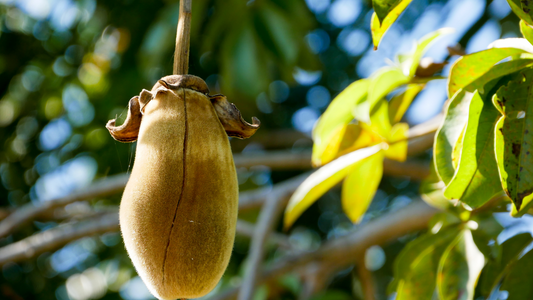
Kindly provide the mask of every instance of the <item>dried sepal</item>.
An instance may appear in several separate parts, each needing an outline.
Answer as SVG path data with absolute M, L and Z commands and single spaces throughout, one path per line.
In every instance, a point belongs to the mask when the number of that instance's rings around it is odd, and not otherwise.
M 226 132 L 228 136 L 243 139 L 251 137 L 257 130 L 260 126 L 260 121 L 255 117 L 252 118 L 252 124 L 245 121 L 242 117 L 241 113 L 233 103 L 228 102 L 226 96 L 222 95 L 214 95 L 209 97 L 214 107 L 218 117 Z
M 109 130 L 112 137 L 116 140 L 122 142 L 134 142 L 138 139 L 139 130 L 142 118 L 141 107 L 139 100 L 139 96 L 134 96 L 136 97 L 131 98 L 129 102 L 128 114 L 126 119 L 123 124 L 119 126 L 115 126 L 116 119 L 109 120 L 105 127 Z
M 162 78 L 156 83 L 152 89 L 152 93 L 153 92 L 162 87 L 169 89 L 176 90 L 180 88 L 185 88 L 193 90 L 208 95 L 209 91 L 208 87 L 204 80 L 196 76 L 192 75 L 170 75 Z

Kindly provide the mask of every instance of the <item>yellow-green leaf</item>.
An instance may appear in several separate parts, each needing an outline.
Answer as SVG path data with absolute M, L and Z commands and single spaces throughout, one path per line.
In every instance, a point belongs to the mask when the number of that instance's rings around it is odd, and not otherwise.
M 492 69 L 495 64 L 508 57 L 520 54 L 525 52 L 524 50 L 513 48 L 492 48 L 490 49 L 466 55 L 460 58 L 453 64 L 448 81 L 448 95 L 451 97 L 460 89 L 465 87 L 472 83 Z M 502 74 L 497 76 L 498 77 L 506 74 Z
M 407 156 L 408 144 L 407 135 L 409 128 L 408 123 L 396 123 L 390 131 L 390 137 L 388 141 L 389 147 L 384 151 L 385 157 L 394 160 L 402 162 L 406 160 Z
M 319 166 L 325 163 L 328 159 L 322 157 L 325 151 L 335 134 L 339 133 L 342 127 L 349 123 L 353 119 L 352 110 L 358 103 L 366 99 L 368 88 L 371 81 L 364 79 L 355 82 L 350 85 L 337 96 L 331 103 L 318 121 L 313 133 L 313 137 L 314 143 L 313 148 L 312 161 L 314 165 Z
M 368 88 L 368 100 L 370 111 L 374 109 L 380 100 L 384 98 L 388 94 L 400 86 L 409 82 L 409 78 L 403 74 L 403 73 L 399 68 L 395 67 L 384 67 L 372 75 L 370 84 Z M 363 118 L 361 121 L 365 121 Z
M 299 186 L 290 199 L 285 212 L 284 227 L 289 228 L 303 212 L 321 196 L 347 176 L 352 166 L 358 162 L 382 150 L 380 145 L 376 145 L 371 147 L 360 149 L 345 155 L 320 168 L 312 174 Z
M 499 181 L 497 165 L 494 153 L 494 134 L 493 129 L 499 117 L 498 112 L 489 100 L 485 99 L 476 90 L 470 103 L 467 127 L 463 137 L 463 144 L 458 167 L 455 172 L 454 176 L 445 189 L 444 195 L 449 199 L 458 199 L 473 208 L 477 208 L 489 200 L 496 194 L 502 191 Z
M 413 0 L 403 0 L 395 6 L 393 10 L 389 12 L 381 23 L 376 13 L 373 13 L 371 20 L 371 26 L 372 36 L 374 47 L 374 49 L 377 49 L 381 40 L 383 36 L 400 15 L 411 2 Z
M 371 123 L 370 124 L 370 128 L 378 134 L 384 139 L 388 139 L 390 135 L 391 127 L 388 114 L 388 102 L 384 99 L 380 99 L 371 113 L 370 118 Z
M 520 30 L 524 38 L 528 40 L 531 43 L 529 44 L 533 44 L 533 27 L 525 22 L 526 21 L 522 20 L 520 22 Z
M 446 111 L 444 121 L 436 133 L 435 144 L 433 149 L 434 153 L 434 161 L 436 172 L 444 183 L 444 184 L 448 184 L 453 177 L 456 168 L 453 162 L 453 152 L 456 144 L 467 121 L 468 115 L 468 109 L 472 97 L 472 93 L 468 93 L 461 89 L 450 99 Z
M 342 189 L 342 203 L 343 209 L 352 222 L 359 222 L 366 211 L 376 192 L 383 174 L 383 152 L 379 152 L 367 158 L 362 160 L 351 167 L 350 172 L 344 181 Z
M 394 96 L 391 100 L 389 104 L 389 118 L 392 124 L 396 123 L 400 121 L 415 97 L 417 96 L 420 91 L 424 88 L 425 84 L 408 84 L 405 91 Z

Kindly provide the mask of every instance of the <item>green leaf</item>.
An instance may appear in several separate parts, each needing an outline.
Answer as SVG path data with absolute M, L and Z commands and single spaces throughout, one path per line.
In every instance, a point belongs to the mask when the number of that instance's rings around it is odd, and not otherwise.
M 345 155 L 337 159 L 322 167 L 309 176 L 296 190 L 290 199 L 285 212 L 284 227 L 289 228 L 302 213 L 322 195 L 347 176 L 350 171 L 352 166 L 360 161 L 381 151 L 381 145 L 376 145 L 371 147 L 360 149 Z
M 533 285 L 531 285 L 531 280 L 533 277 L 533 251 L 529 251 L 517 262 L 513 266 L 508 274 L 504 279 L 500 288 L 500 290 L 504 290 L 508 292 L 507 300 L 516 300 L 533 299 Z
M 530 44 L 533 44 L 533 27 L 525 22 L 524 20 L 521 20 L 519 24 L 520 24 L 520 30 L 524 38 L 528 40 Z
M 468 109 L 472 97 L 472 93 L 468 93 L 461 89 L 450 99 L 446 110 L 444 122 L 438 130 L 436 134 L 434 149 L 434 163 L 437 173 L 446 186 L 450 182 L 454 175 L 455 171 L 453 160 L 453 151 L 458 140 L 466 124 L 468 116 Z
M 352 222 L 358 223 L 368 208 L 377 190 L 383 174 L 383 162 L 384 156 L 382 152 L 379 152 L 357 163 L 352 166 L 350 172 L 344 181 L 342 189 L 342 203 L 343 209 Z
M 407 138 L 409 127 L 407 123 L 396 123 L 390 131 L 390 136 L 388 140 L 389 147 L 384 151 L 385 157 L 394 160 L 402 162 L 406 160 L 408 147 L 408 142 Z
M 386 16 L 380 23 L 380 21 L 376 13 L 373 13 L 371 20 L 371 29 L 373 42 L 375 51 L 377 49 L 381 40 L 383 36 L 400 15 L 411 2 L 413 0 L 401 0 Z
M 517 59 L 505 62 L 500 63 L 496 65 L 486 73 L 474 81 L 464 88 L 465 91 L 474 92 L 476 89 L 483 93 L 486 88 L 487 83 L 504 76 L 515 72 L 525 68 L 533 66 L 533 59 Z
M 402 64 L 402 66 L 406 66 L 408 73 L 410 77 L 414 77 L 419 64 L 422 57 L 429 47 L 440 37 L 446 34 L 452 33 L 454 29 L 448 28 L 443 28 L 438 30 L 437 30 L 426 35 L 419 40 L 414 51 Z
M 494 48 L 490 49 L 463 56 L 454 63 L 451 69 L 448 84 L 448 95 L 451 96 L 455 94 L 459 89 L 466 87 L 491 70 L 495 64 L 508 57 L 524 53 L 523 50 L 512 48 Z M 496 78 L 506 74 L 496 74 Z M 472 92 L 474 90 L 468 90 Z
M 503 277 L 512 267 L 516 262 L 524 249 L 533 242 L 533 238 L 530 233 L 522 233 L 514 236 L 502 243 L 501 248 L 501 255 L 495 259 L 489 259 L 487 264 L 483 270 L 478 284 L 480 293 L 483 297 L 488 297 L 497 286 Z
M 396 123 L 400 121 L 415 97 L 417 96 L 419 92 L 423 89 L 425 85 L 421 84 L 408 84 L 404 91 L 392 97 L 391 101 L 389 103 L 389 118 L 392 124 Z
M 463 139 L 463 146 L 461 152 L 458 168 L 455 172 L 454 176 L 445 189 L 444 194 L 448 199 L 458 199 L 473 208 L 478 207 L 486 202 L 494 195 L 501 191 L 501 184 L 499 183 L 497 167 L 494 152 L 494 133 L 493 129 L 499 117 L 498 112 L 490 102 L 483 99 L 477 91 L 474 94 L 470 103 L 467 127 Z
M 440 259 L 448 244 L 452 242 L 459 232 L 458 226 L 452 226 L 441 230 L 435 234 L 428 233 L 412 241 L 403 249 L 394 262 L 394 276 L 397 283 L 397 291 L 396 300 L 425 300 L 432 299 L 436 287 L 437 273 Z
M 503 189 L 512 200 L 515 207 L 514 214 L 518 214 L 523 206 L 522 214 L 527 210 L 533 197 L 533 166 L 530 162 L 533 154 L 533 94 L 531 82 L 533 79 L 533 70 L 529 69 L 528 70 L 517 73 L 507 85 L 500 87 L 493 99 L 493 103 L 503 116 L 499 119 L 495 129 L 495 147 L 497 164 Z
M 473 240 L 472 234 L 470 230 L 465 229 L 457 237 L 447 248 L 442 257 L 439 264 L 439 270 L 437 276 L 437 288 L 440 300 L 469 300 L 474 298 L 474 290 L 477 279 L 484 265 L 484 256 L 477 248 Z
M 349 123 L 353 119 L 352 110 L 358 103 L 366 99 L 366 97 L 370 81 L 365 79 L 362 79 L 355 82 L 350 85 L 339 94 L 331 103 L 318 121 L 316 126 L 313 131 L 313 137 L 314 143 L 313 148 L 312 161 L 315 166 L 319 166 L 325 164 L 325 159 L 322 157 L 335 134 L 342 130 L 342 127 Z
M 384 22 L 383 21 L 386 17 L 401 1 L 402 0 L 372 0 L 372 4 L 375 12 L 380 22 Z
M 521 1 L 519 0 L 507 0 L 512 10 L 519 18 L 523 20 L 529 24 L 533 24 L 533 21 L 528 10 L 527 12 L 523 10 Z

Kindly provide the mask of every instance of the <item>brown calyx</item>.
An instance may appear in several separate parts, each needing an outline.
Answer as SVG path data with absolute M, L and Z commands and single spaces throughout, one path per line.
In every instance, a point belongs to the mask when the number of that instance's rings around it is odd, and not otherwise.
M 209 97 L 217 115 L 228 136 L 244 139 L 252 136 L 260 126 L 260 121 L 253 116 L 251 124 L 245 121 L 242 117 L 240 112 L 234 104 L 227 101 L 226 97 L 222 95 L 216 95 L 210 96 L 207 84 L 199 77 L 192 75 L 171 75 L 161 78 L 153 87 L 151 92 L 143 89 L 140 96 L 136 96 L 130 99 L 128 113 L 126 120 L 121 126 L 115 126 L 116 119 L 111 120 L 107 123 L 106 127 L 114 139 L 121 142 L 133 142 L 137 140 L 141 121 L 145 106 L 157 95 L 157 91 L 161 89 L 170 90 L 176 90 L 182 88 L 190 89 L 201 93 Z

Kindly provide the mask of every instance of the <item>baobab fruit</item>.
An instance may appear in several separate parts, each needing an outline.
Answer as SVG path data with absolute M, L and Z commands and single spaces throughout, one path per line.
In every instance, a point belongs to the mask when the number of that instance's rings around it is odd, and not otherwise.
M 185 299 L 202 297 L 214 288 L 222 276 L 229 262 L 234 241 L 238 206 L 238 183 L 228 137 L 248 138 L 259 128 L 259 121 L 254 118 L 252 125 L 243 120 L 239 111 L 222 95 L 209 96 L 207 85 L 202 79 L 189 75 L 173 75 L 162 78 L 155 84 L 151 91 L 143 90 L 140 95 L 130 100 L 128 116 L 124 124 L 117 127 L 114 120 L 109 121 L 107 127 L 114 138 L 122 142 L 132 142 L 137 140 L 137 148 L 133 167 L 120 204 L 120 225 L 126 249 L 138 273 L 153 294 L 160 299 Z

